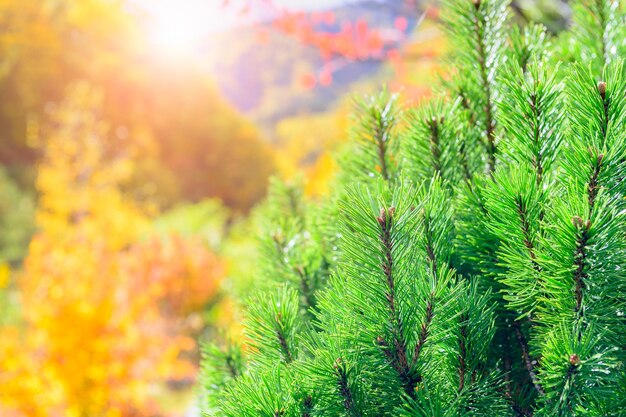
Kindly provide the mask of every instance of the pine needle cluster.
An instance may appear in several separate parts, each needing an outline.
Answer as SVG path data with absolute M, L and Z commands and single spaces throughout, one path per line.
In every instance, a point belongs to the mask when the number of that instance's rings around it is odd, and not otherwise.
M 573 18 L 570 30 L 554 38 L 538 24 L 520 27 L 511 19 L 507 0 L 449 0 L 444 23 L 454 48 L 449 57 L 452 76 L 442 81 L 441 94 L 413 109 L 403 109 L 396 96 L 386 91 L 358 102 L 349 150 L 343 153 L 333 194 L 322 202 L 307 201 L 300 187 L 274 183 L 267 203 L 263 278 L 273 278 L 277 285 L 247 302 L 245 349 L 236 344 L 205 347 L 202 399 L 206 416 L 248 417 L 339 416 L 468 417 L 472 416 L 607 417 L 626 416 L 626 103 L 626 67 L 624 62 L 624 7 L 616 0 L 579 0 L 572 2 Z

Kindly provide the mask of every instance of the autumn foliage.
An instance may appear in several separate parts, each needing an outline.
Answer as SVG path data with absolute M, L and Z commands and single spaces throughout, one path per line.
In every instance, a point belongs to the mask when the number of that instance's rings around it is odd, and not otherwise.
M 2 327 L 0 339 L 0 414 L 11 416 L 107 416 L 158 415 L 159 409 L 149 393 L 170 379 L 181 380 L 193 377 L 194 368 L 183 353 L 196 348 L 192 333 L 199 328 L 190 317 L 216 296 L 224 268 L 222 262 L 200 242 L 175 236 L 165 238 L 147 237 L 150 209 L 127 198 L 119 189 L 130 169 L 129 160 L 108 160 L 102 144 L 108 129 L 94 117 L 99 100 L 98 92 L 81 83 L 71 90 L 66 101 L 51 115 L 52 122 L 37 183 L 41 195 L 38 213 L 39 232 L 32 241 L 17 282 L 21 299 L 23 325 Z
M 134 166 L 127 185 L 134 193 L 151 198 L 162 207 L 170 207 L 180 200 L 197 201 L 208 197 L 219 198 L 236 210 L 247 211 L 263 196 L 267 180 L 274 170 L 271 150 L 258 129 L 221 97 L 218 88 L 208 75 L 186 62 L 168 63 L 154 50 L 139 18 L 127 10 L 129 1 L 121 0 L 62 0 L 47 2 L 36 0 L 0 0 L 0 103 L 0 141 L 0 164 L 10 166 L 26 177 L 32 174 L 32 166 L 41 159 L 42 142 L 47 138 L 41 131 L 49 109 L 64 98 L 66 88 L 77 80 L 86 80 L 102 89 L 102 97 L 97 119 L 106 120 L 111 130 L 106 142 L 118 152 L 124 152 Z M 247 166 L 246 170 L 237 169 L 241 165 Z

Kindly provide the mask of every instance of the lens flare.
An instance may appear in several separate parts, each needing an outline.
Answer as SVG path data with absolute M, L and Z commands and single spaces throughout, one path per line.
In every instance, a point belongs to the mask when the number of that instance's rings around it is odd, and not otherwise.
M 206 39 L 213 33 L 227 29 L 230 20 L 228 11 L 221 2 L 214 0 L 187 0 L 183 1 L 171 0 L 148 0 L 140 2 L 149 19 L 148 29 L 150 38 L 155 47 L 161 52 L 172 54 L 180 54 L 187 55 L 197 53 Z

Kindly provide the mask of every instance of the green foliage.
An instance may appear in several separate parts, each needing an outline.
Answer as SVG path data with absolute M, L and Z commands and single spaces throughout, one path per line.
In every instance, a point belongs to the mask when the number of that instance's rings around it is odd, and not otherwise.
M 298 356 L 298 344 L 296 338 L 301 326 L 298 316 L 299 307 L 297 293 L 287 287 L 281 287 L 276 291 L 256 296 L 249 302 L 248 319 L 246 323 L 246 335 L 250 340 L 252 350 L 251 355 L 251 362 L 269 367 L 273 364 L 281 362 L 287 364 L 294 362 Z
M 245 369 L 245 362 L 241 346 L 230 339 L 224 346 L 219 346 L 212 344 L 203 345 L 201 350 L 202 358 L 200 376 L 200 383 L 202 392 L 201 399 L 201 405 L 205 411 L 209 412 L 213 411 L 217 408 L 223 392 L 238 377 L 242 375 Z
M 454 48 L 452 57 L 455 69 L 459 72 L 454 88 L 468 110 L 468 135 L 476 135 L 486 152 L 487 171 L 491 172 L 496 168 L 497 136 L 496 102 L 500 95 L 499 76 L 505 61 L 506 26 L 509 19 L 508 0 L 492 0 L 458 1 L 451 0 L 443 3 L 448 10 L 445 26 Z
M 221 412 L 228 417 L 242 416 L 249 417 L 268 417 L 295 416 L 294 401 L 290 394 L 292 382 L 283 367 L 278 366 L 270 369 L 263 369 L 258 372 L 245 374 L 237 380 L 237 384 L 227 390 L 222 402 Z
M 16 263 L 22 260 L 26 253 L 31 236 L 34 232 L 35 209 L 34 198 L 26 192 L 20 189 L 18 185 L 11 179 L 6 170 L 0 167 L 0 264 L 4 262 L 11 263 Z
M 486 205 L 492 219 L 488 225 L 491 231 L 498 239 L 500 243 L 497 254 L 498 261 L 503 268 L 499 272 L 499 277 L 507 289 L 504 298 L 512 310 L 525 314 L 529 314 L 535 309 L 538 298 L 541 295 L 538 278 L 541 268 L 537 261 L 537 252 L 540 248 L 540 221 L 545 203 L 544 194 L 540 188 L 541 184 L 536 183 L 533 172 L 527 169 L 521 169 L 512 173 L 504 170 L 496 174 L 494 182 L 485 191 Z
M 565 157 L 567 162 L 564 167 L 568 175 L 582 188 L 587 184 L 590 209 L 593 209 L 593 202 L 601 186 L 606 188 L 610 194 L 623 193 L 624 164 L 623 159 L 626 143 L 622 129 L 626 119 L 626 109 L 624 105 L 626 98 L 626 75 L 623 61 L 619 61 L 606 67 L 599 80 L 585 66 L 577 65 L 572 69 L 567 86 L 568 100 L 568 116 L 570 129 Z
M 512 56 L 515 66 L 525 71 L 532 58 L 539 59 L 551 55 L 551 43 L 546 27 L 532 22 L 525 27 L 514 27 L 511 34 L 510 41 L 512 49 Z
M 619 0 L 577 0 L 572 3 L 572 13 L 573 27 L 571 31 L 570 47 L 574 50 L 575 57 L 586 63 L 590 64 L 595 74 L 600 74 L 605 65 L 623 55 L 625 45 L 624 40 L 624 27 L 623 6 Z
M 400 119 L 397 94 L 390 93 L 385 89 L 378 94 L 369 96 L 355 102 L 356 111 L 353 119 L 354 123 L 351 133 L 352 142 L 346 153 L 340 161 L 342 168 L 342 182 L 370 182 L 374 179 L 381 178 L 385 181 L 390 182 L 394 181 L 398 174 L 398 160 L 399 142 L 397 132 L 397 125 Z
M 262 231 L 261 246 L 261 269 L 271 282 L 287 283 L 299 293 L 301 312 L 306 318 L 310 318 L 311 309 L 315 309 L 317 303 L 315 294 L 325 283 L 330 265 L 326 254 L 323 250 L 324 240 L 316 219 L 318 209 L 304 199 L 302 180 L 297 180 L 291 183 L 285 183 L 273 178 L 270 184 L 269 194 L 264 206 L 256 213 Z
M 228 210 L 223 206 L 219 200 L 212 200 L 208 199 L 194 204 L 182 204 L 160 215 L 155 221 L 155 229 L 159 232 L 164 234 L 175 233 L 185 236 L 200 236 L 212 249 L 217 249 L 223 240 L 228 217 Z
M 563 115 L 561 106 L 563 85 L 556 80 L 557 70 L 543 61 L 531 58 L 524 66 L 516 65 L 510 66 L 508 71 L 502 78 L 506 91 L 499 105 L 500 122 L 503 128 L 503 135 L 501 143 L 501 157 L 507 164 L 528 165 L 536 174 L 537 184 L 542 183 L 544 172 L 552 173 L 552 166 L 558 157 L 558 151 L 563 134 Z
M 607 19 L 578 33 L 580 44 L 564 53 L 541 27 L 510 28 L 506 1 L 494 0 L 448 1 L 447 25 L 455 47 L 450 60 L 458 71 L 446 83 L 447 93 L 407 113 L 405 130 L 393 128 L 401 114 L 388 92 L 359 102 L 351 152 L 344 156 L 333 196 L 319 205 L 305 200 L 297 190 L 275 184 L 268 211 L 289 243 L 265 254 L 266 275 L 274 274 L 282 284 L 249 303 L 247 329 L 252 351 L 247 371 L 233 382 L 215 411 L 215 416 L 414 416 L 433 417 L 508 416 L 577 417 L 622 416 L 626 402 L 625 367 L 626 234 L 624 172 L 626 165 L 626 75 L 616 32 L 623 19 L 622 10 L 611 2 L 577 3 L 575 15 L 584 4 L 591 8 L 590 17 Z M 325 259 L 327 267 L 317 270 L 314 306 L 305 302 L 294 265 Z M 610 58 L 598 63 L 592 51 L 598 45 L 617 45 Z M 314 245 L 298 237 L 311 229 Z M 582 24 L 578 15 L 573 32 Z
M 470 160 L 471 156 L 467 154 L 467 147 L 463 141 L 459 131 L 460 122 L 457 108 L 442 99 L 438 98 L 409 112 L 407 130 L 402 139 L 403 165 L 405 169 L 404 175 L 413 179 L 429 178 L 437 175 L 451 184 L 455 184 L 467 179 L 470 179 L 473 171 L 470 167 L 474 167 L 481 163 L 479 159 Z

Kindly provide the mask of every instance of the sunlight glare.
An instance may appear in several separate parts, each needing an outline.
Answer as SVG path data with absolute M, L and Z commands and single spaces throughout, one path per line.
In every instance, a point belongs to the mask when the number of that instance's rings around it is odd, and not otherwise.
M 268 6 L 273 14 L 279 9 L 274 10 L 266 4 L 267 0 L 259 0 L 255 2 L 250 0 L 133 0 L 147 13 L 149 35 L 154 47 L 158 52 L 176 56 L 185 55 L 190 56 L 198 54 L 205 40 L 213 34 L 230 29 L 238 25 L 254 22 L 267 16 Z M 311 10 L 328 8 L 348 0 L 274 0 L 273 7 L 289 9 L 300 9 Z
M 197 53 L 203 42 L 211 33 L 226 29 L 229 21 L 227 14 L 218 0 L 187 0 L 183 1 L 169 0 L 148 0 L 141 3 L 149 15 L 150 21 L 149 27 L 151 40 L 160 52 L 179 55 L 189 55 Z

